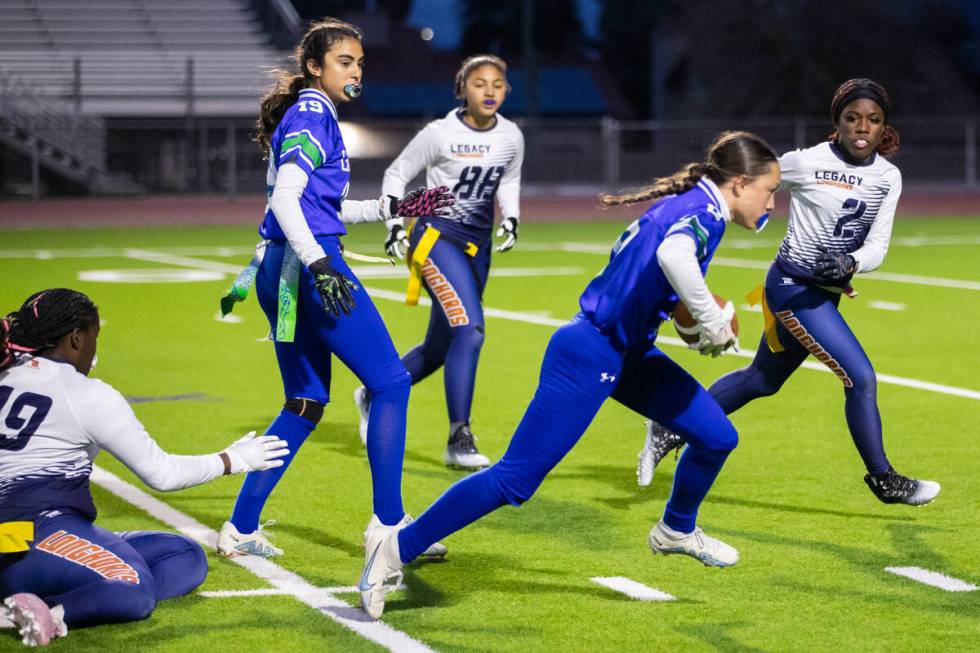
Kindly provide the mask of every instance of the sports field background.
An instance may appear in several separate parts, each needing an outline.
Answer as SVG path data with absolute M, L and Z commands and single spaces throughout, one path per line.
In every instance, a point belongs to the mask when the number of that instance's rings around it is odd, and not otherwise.
M 980 221 L 975 217 L 905 217 L 900 214 L 883 274 L 906 276 L 857 279 L 858 299 L 843 301 L 843 311 L 879 373 L 912 381 L 911 385 L 879 384 L 886 449 L 899 472 L 939 481 L 944 489 L 934 504 L 919 508 L 880 505 L 862 482 L 863 468 L 845 427 L 841 384 L 831 373 L 800 369 L 777 396 L 752 403 L 732 417 L 742 439 L 701 510 L 700 525 L 739 549 L 743 559 L 732 569 L 706 568 L 686 556 L 653 557 L 646 544 L 647 530 L 661 516 L 675 464 L 668 458 L 648 489 L 635 487 L 635 461 L 643 440 L 643 418 L 609 401 L 579 444 L 523 509 L 505 508 L 447 540 L 448 561 L 410 567 L 404 591 L 391 595 L 383 621 L 433 650 L 446 651 L 720 650 L 968 651 L 980 642 L 980 591 L 949 592 L 885 572 L 886 567 L 919 567 L 980 585 L 979 355 L 973 335 L 980 320 Z M 282 392 L 264 318 L 253 298 L 236 310 L 236 322 L 217 322 L 217 300 L 256 242 L 254 225 L 0 230 L 0 311 L 13 310 L 30 292 L 50 286 L 76 287 L 93 297 L 104 321 L 95 375 L 133 399 L 138 417 L 166 450 L 176 453 L 214 453 L 248 430 L 263 430 L 282 405 Z M 496 257 L 484 305 L 509 314 L 488 317 L 472 423 L 482 452 L 498 459 L 533 393 L 543 351 L 554 325 L 575 313 L 579 293 L 606 261 L 609 247 L 629 220 L 526 223 L 514 251 Z M 335 362 L 331 405 L 266 507 L 275 543 L 287 552 L 275 562 L 317 588 L 354 586 L 363 563 L 360 535 L 371 511 L 369 472 L 350 396 L 357 380 Z M 372 643 L 289 595 L 212 598 L 199 593 L 271 587 L 251 572 L 211 553 L 209 578 L 197 594 L 163 603 L 147 622 L 74 631 L 51 650 L 190 651 L 213 650 L 377 651 Z M 416 516 L 462 474 L 441 464 L 447 428 L 440 373 L 412 389 L 404 483 L 406 508 Z M 756 349 L 762 316 L 744 306 L 744 294 L 760 283 L 786 225 L 776 220 L 759 236 L 731 226 L 708 277 L 709 287 L 738 306 L 743 349 Z M 376 302 L 401 352 L 419 342 L 425 330 L 429 309 L 407 307 L 393 298 L 404 290 L 404 278 L 384 278 L 385 269 L 369 265 L 361 281 L 382 292 Z M 225 478 L 205 486 L 157 498 L 216 531 L 230 512 L 241 478 Z M 115 530 L 169 527 L 98 487 L 99 524 Z M 736 355 L 712 360 L 667 343 L 665 350 L 706 384 L 749 361 Z M 138 272 L 150 269 L 213 277 L 204 281 L 137 283 L 90 281 L 94 271 Z M 600 586 L 590 578 L 624 576 L 677 597 L 671 602 L 641 602 Z M 362 225 L 344 240 L 350 250 L 378 255 L 384 228 Z M 138 486 L 134 476 L 104 453 L 97 464 Z M 0 632 L 0 650 L 19 647 L 8 629 Z M 913 387 L 919 381 L 967 391 Z M 355 592 L 335 595 L 357 606 Z

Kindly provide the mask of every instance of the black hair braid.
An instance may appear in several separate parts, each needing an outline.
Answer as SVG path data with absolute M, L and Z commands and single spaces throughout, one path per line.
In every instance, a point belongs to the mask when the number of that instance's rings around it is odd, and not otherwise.
M 8 314 L 0 326 L 0 371 L 12 365 L 17 354 L 38 352 L 55 346 L 62 337 L 76 329 L 88 329 L 98 321 L 98 308 L 84 293 L 64 288 L 54 288 L 32 294 L 17 311 Z

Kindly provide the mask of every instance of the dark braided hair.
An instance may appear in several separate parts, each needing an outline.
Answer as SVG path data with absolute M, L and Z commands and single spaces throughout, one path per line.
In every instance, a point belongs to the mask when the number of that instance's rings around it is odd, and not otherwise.
M 311 85 L 315 78 L 306 65 L 309 59 L 322 66 L 324 57 L 334 44 L 348 38 L 361 41 L 363 37 L 362 31 L 356 26 L 332 17 L 327 17 L 311 25 L 295 49 L 292 57 L 298 73 L 279 69 L 275 87 L 262 99 L 260 113 L 256 126 L 255 140 L 262 150 L 264 155 L 268 155 L 273 133 L 289 107 L 295 104 L 302 89 Z
M 777 155 L 763 139 L 754 134 L 743 131 L 728 131 L 719 134 L 707 150 L 705 162 L 687 164 L 669 177 L 656 178 L 646 187 L 634 192 L 615 195 L 603 194 L 599 196 L 600 203 L 605 206 L 625 205 L 660 198 L 667 195 L 680 194 L 694 187 L 703 176 L 718 184 L 738 176 L 757 177 L 767 173 L 770 163 L 777 163 Z
M 35 293 L 28 297 L 19 309 L 0 319 L 0 371 L 8 368 L 15 362 L 17 354 L 39 352 L 56 346 L 61 338 L 77 329 L 86 330 L 99 321 L 97 306 L 83 293 L 65 288 L 54 288 Z
M 882 110 L 885 123 L 882 139 L 876 151 L 885 156 L 893 154 L 899 149 L 901 141 L 899 134 L 888 122 L 891 109 L 889 95 L 883 86 L 867 78 L 853 78 L 841 84 L 835 92 L 831 102 L 830 110 L 835 129 L 827 138 L 831 141 L 838 141 L 841 136 L 836 126 L 845 107 L 853 101 L 859 99 L 868 99 L 874 101 Z

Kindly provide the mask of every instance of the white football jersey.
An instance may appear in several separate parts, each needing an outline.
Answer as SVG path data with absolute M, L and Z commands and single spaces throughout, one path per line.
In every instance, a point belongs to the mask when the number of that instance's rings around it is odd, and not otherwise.
M 778 159 L 782 174 L 780 188 L 791 191 L 788 231 L 778 251 L 778 258 L 806 271 L 812 271 L 815 260 L 822 251 L 850 253 L 856 259 L 858 272 L 869 272 L 881 265 L 887 252 L 897 203 L 902 189 L 902 181 L 899 169 L 877 153 L 865 165 L 853 165 L 843 160 L 836 145 L 826 142 L 810 148 L 788 152 Z
M 409 182 L 422 170 L 426 170 L 427 187 L 448 186 L 456 196 L 456 204 L 449 209 L 447 218 L 474 227 L 488 229 L 494 225 L 494 196 L 498 198 L 502 217 L 519 218 L 520 175 L 524 154 L 524 137 L 517 125 L 498 113 L 493 128 L 478 130 L 464 123 L 461 109 L 454 109 L 443 118 L 431 122 L 418 133 L 386 170 L 382 187 L 382 194 L 402 197 Z
M 0 373 L 0 522 L 27 517 L 47 509 L 73 508 L 94 518 L 95 511 L 90 494 L 88 481 L 94 457 L 104 448 L 124 463 L 145 482 L 158 489 L 174 489 L 204 482 L 221 474 L 224 466 L 217 456 L 171 456 L 162 451 L 147 433 L 124 397 L 110 385 L 81 374 L 70 364 L 41 357 L 23 357 L 16 365 Z

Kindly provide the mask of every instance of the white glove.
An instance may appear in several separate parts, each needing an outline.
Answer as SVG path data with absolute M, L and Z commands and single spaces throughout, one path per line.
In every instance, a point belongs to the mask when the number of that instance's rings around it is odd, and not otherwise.
M 388 230 L 388 235 L 384 245 L 386 253 L 399 259 L 403 259 L 409 248 L 409 242 L 408 235 L 401 218 L 394 218 L 385 222 Z
M 725 351 L 731 348 L 738 352 L 739 346 L 738 339 L 731 327 L 731 321 L 735 314 L 734 304 L 729 300 L 721 311 L 722 320 L 708 325 L 699 325 L 699 341 L 688 345 L 689 349 L 697 349 L 701 355 L 710 355 L 716 357 L 723 355 Z
M 506 217 L 501 222 L 499 227 L 496 232 L 497 238 L 506 236 L 504 242 L 497 247 L 497 252 L 505 252 L 511 249 L 514 245 L 518 237 L 519 219 L 515 217 Z
M 255 471 L 262 471 L 281 466 L 285 463 L 280 459 L 290 454 L 287 442 L 274 435 L 266 435 L 255 437 L 256 432 L 252 431 L 233 443 L 221 453 L 227 454 L 230 464 L 230 474 Z

